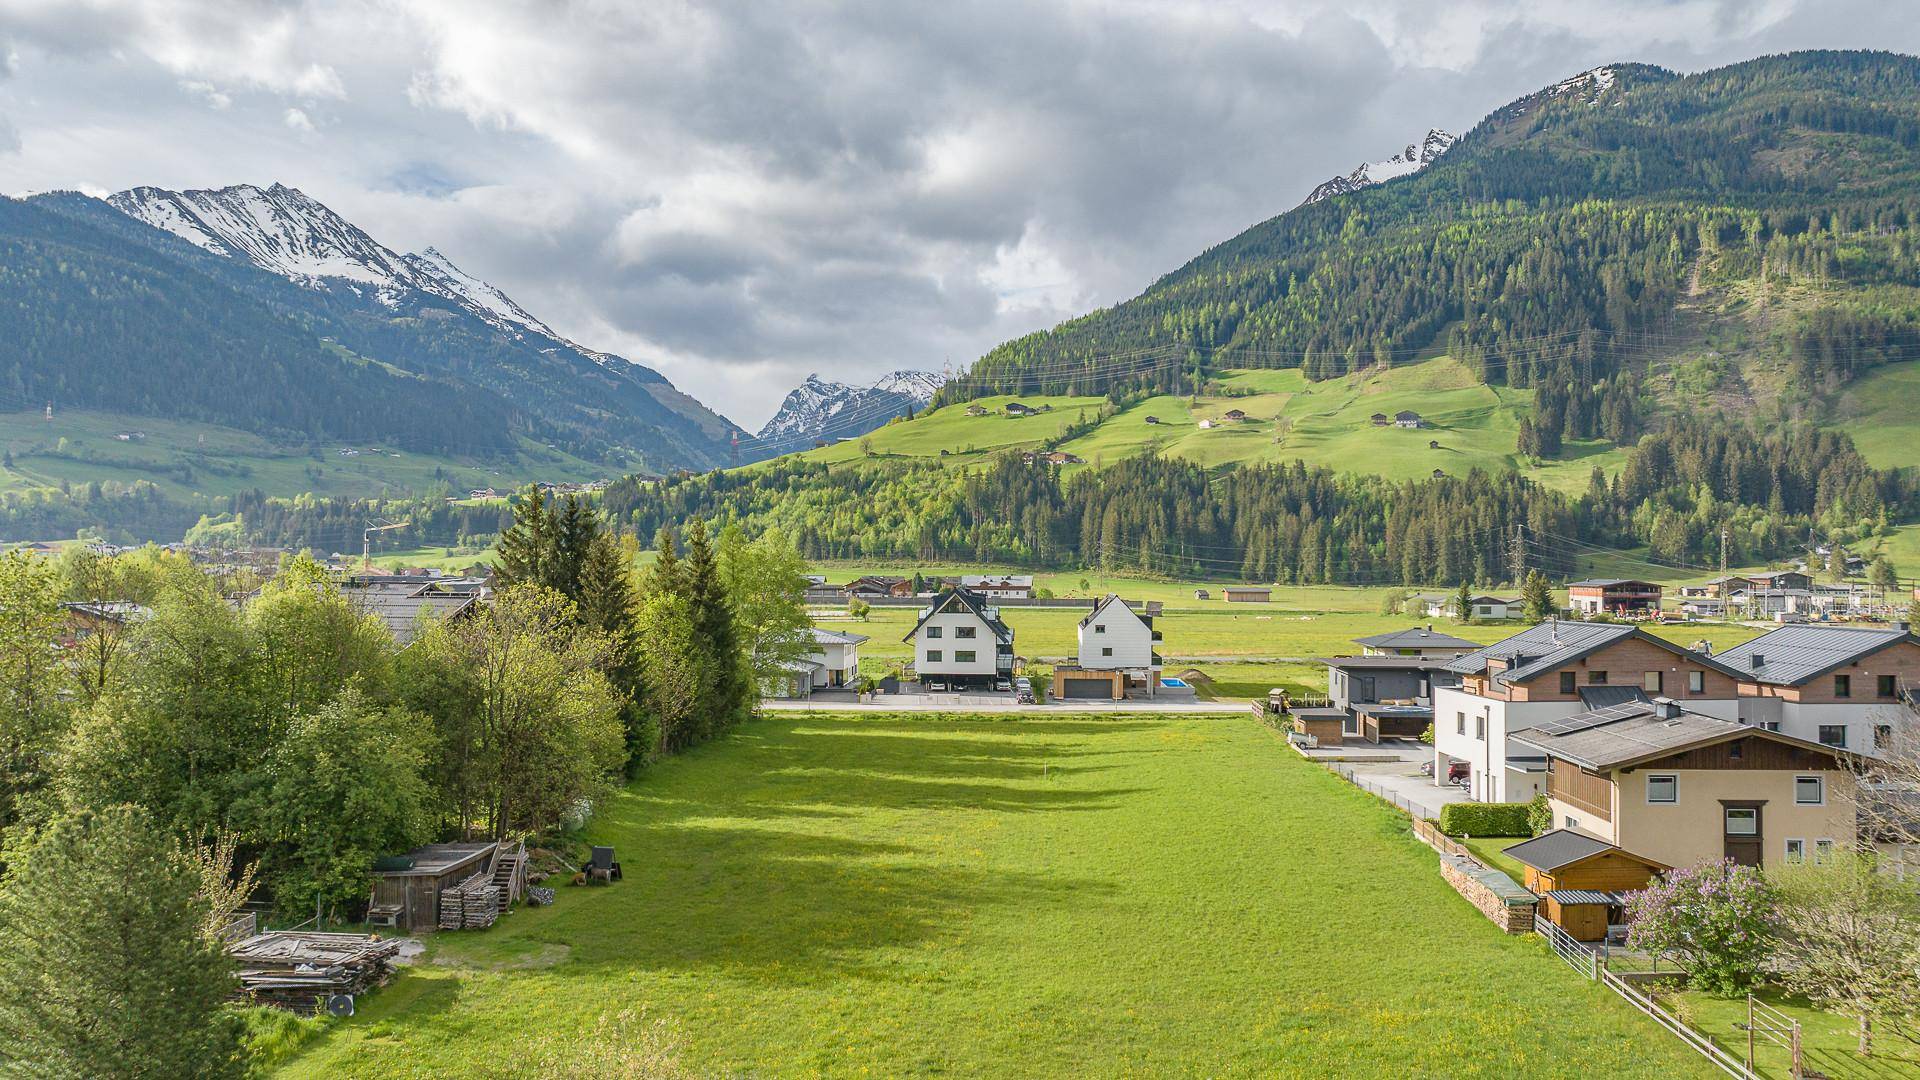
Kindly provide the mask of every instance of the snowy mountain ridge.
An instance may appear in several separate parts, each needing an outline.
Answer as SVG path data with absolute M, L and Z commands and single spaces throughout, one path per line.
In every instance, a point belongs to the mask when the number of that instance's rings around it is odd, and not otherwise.
M 246 183 L 223 188 L 177 191 L 142 186 L 108 196 L 107 202 L 124 213 L 218 255 L 237 258 L 311 288 L 325 288 L 329 278 L 341 281 L 357 292 L 371 287 L 372 298 L 389 308 L 401 307 L 409 290 L 450 301 L 494 327 L 517 337 L 528 331 L 572 347 L 567 341 L 492 285 L 461 270 L 432 246 L 421 253 L 395 253 L 323 204 L 295 188 L 276 183 L 265 189 Z M 573 345 L 575 350 L 605 363 L 605 356 Z
M 1441 129 L 1431 128 L 1420 141 L 1408 144 L 1403 150 L 1382 161 L 1363 163 L 1347 175 L 1334 177 L 1316 186 L 1300 205 L 1308 205 L 1382 183 L 1388 180 L 1418 172 L 1450 149 L 1457 141 L 1458 137 Z
M 926 405 L 947 379 L 940 374 L 898 369 L 863 387 L 824 379 L 812 373 L 785 398 L 779 410 L 756 435 L 762 451 L 784 453 L 808 448 L 818 441 L 854 437 L 875 430 L 896 416 L 906 415 Z

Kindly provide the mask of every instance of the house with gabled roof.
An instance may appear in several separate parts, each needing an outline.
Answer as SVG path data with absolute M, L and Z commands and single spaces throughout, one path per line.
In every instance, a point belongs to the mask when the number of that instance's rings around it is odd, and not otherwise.
M 1658 584 L 1635 579 L 1595 578 L 1572 582 L 1568 586 L 1569 607 L 1578 614 L 1609 614 L 1624 615 L 1650 612 L 1659 610 L 1663 588 Z
M 1434 630 L 1430 626 L 1395 631 L 1354 639 L 1354 644 L 1360 645 L 1365 656 L 1411 656 L 1425 658 L 1441 658 L 1450 660 L 1480 648 L 1480 644 Z
M 1647 860 L 1678 867 L 1725 859 L 1741 865 L 1766 866 L 1818 858 L 1855 844 L 1858 818 L 1853 796 L 1857 754 L 1693 710 L 1667 697 L 1579 713 L 1517 733 L 1514 739 L 1544 755 L 1549 763 L 1546 793 L 1555 825 L 1562 829 L 1575 830 Z
M 1001 618 L 999 610 L 985 596 L 963 586 L 942 590 L 921 612 L 914 628 L 902 639 L 914 646 L 914 669 L 921 681 L 932 679 L 965 686 L 991 686 L 997 677 L 1010 677 L 1014 666 L 1013 631 Z
M 858 646 L 870 640 L 868 636 L 809 625 L 805 632 L 811 643 L 808 653 L 786 667 L 787 685 L 768 689 L 794 697 L 807 697 L 820 690 L 834 690 L 856 687 L 859 676 Z
M 1720 653 L 1717 658 L 1740 675 L 1741 718 L 1747 722 L 1811 742 L 1871 755 L 1891 742 L 1899 725 L 1908 722 L 1904 703 L 1920 692 L 1920 641 L 1905 623 L 1883 628 L 1811 625 L 1784 626 Z
M 1077 698 L 1123 699 L 1129 690 L 1144 690 L 1149 698 L 1157 695 L 1162 662 L 1156 648 L 1162 636 L 1153 627 L 1153 616 L 1139 612 L 1115 594 L 1109 594 L 1096 603 L 1077 626 L 1077 663 L 1054 667 L 1053 696 L 1060 699 Z
M 1650 884 L 1655 874 L 1671 869 L 1668 865 L 1635 854 L 1577 829 L 1557 828 L 1505 849 L 1504 853 L 1524 866 L 1524 888 L 1540 897 L 1538 912 L 1580 942 L 1605 941 L 1609 928 L 1622 923 L 1627 895 Z
M 1511 735 L 1588 709 L 1582 694 L 1601 688 L 1626 688 L 1649 696 L 1665 695 L 1731 720 L 1738 718 L 1738 676 L 1726 663 L 1624 624 L 1548 621 L 1464 655 L 1448 664 L 1448 670 L 1460 677 L 1460 686 L 1434 690 L 1435 778 L 1445 778 L 1452 761 L 1466 761 L 1470 767 L 1469 793 L 1478 801 L 1525 802 L 1541 791 L 1546 765 L 1536 751 L 1510 745 Z

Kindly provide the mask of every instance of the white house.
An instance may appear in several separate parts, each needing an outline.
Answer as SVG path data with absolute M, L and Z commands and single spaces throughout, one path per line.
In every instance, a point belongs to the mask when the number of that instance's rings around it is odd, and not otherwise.
M 1032 575 L 962 575 L 958 583 L 964 588 L 991 599 L 1031 599 L 1034 594 L 1034 583 Z
M 1525 614 L 1523 598 L 1512 598 L 1489 595 L 1469 595 L 1470 612 L 1473 618 L 1486 621 L 1503 621 L 1523 618 Z M 1418 593 L 1408 600 L 1414 614 L 1423 614 L 1431 619 L 1457 616 L 1458 593 Z
M 914 666 L 918 677 L 965 685 L 991 685 L 997 677 L 1011 677 L 1013 665 L 1013 630 L 1000 619 L 999 611 L 982 594 L 960 586 L 940 592 L 923 611 L 913 630 L 902 639 L 914 645 Z
M 1738 716 L 1736 678 L 1730 666 L 1622 623 L 1546 622 L 1452 661 L 1446 669 L 1462 678 L 1459 687 L 1434 686 L 1434 777 L 1444 783 L 1453 762 L 1468 763 L 1470 796 L 1482 802 L 1525 802 L 1543 790 L 1547 764 L 1540 753 L 1508 742 L 1514 733 L 1606 705 L 1660 695 L 1683 701 L 1689 709 L 1731 720 Z
M 1090 692 L 1093 681 L 1107 681 L 1111 689 L 1107 696 L 1122 696 L 1128 688 L 1142 687 L 1153 697 L 1158 689 L 1162 661 L 1154 649 L 1161 635 L 1152 628 L 1152 617 L 1137 612 L 1116 595 L 1108 594 L 1077 624 L 1078 663 L 1066 677 L 1070 680 L 1089 684 L 1082 688 Z M 1067 687 L 1064 682 L 1058 696 L 1068 696 Z M 1105 679 L 1097 680 L 1089 673 L 1100 673 Z
M 1717 658 L 1740 675 L 1740 720 L 1810 742 L 1870 755 L 1883 748 L 1905 720 L 1904 698 L 1920 691 L 1920 642 L 1903 623 L 1890 628 L 1796 625 L 1779 628 L 1723 652 Z
M 810 626 L 806 632 L 814 643 L 806 658 L 789 667 L 794 682 L 790 690 L 793 696 L 807 696 L 817 690 L 853 687 L 857 683 L 859 663 L 858 646 L 870 639 L 866 636 Z

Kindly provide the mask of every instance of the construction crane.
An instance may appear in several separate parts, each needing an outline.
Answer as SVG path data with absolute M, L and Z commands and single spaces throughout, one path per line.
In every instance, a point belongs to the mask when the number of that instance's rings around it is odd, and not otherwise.
M 375 533 L 405 528 L 411 523 L 407 519 L 395 522 L 384 519 L 373 519 L 368 522 L 363 534 L 363 570 L 369 572 L 374 568 L 371 562 L 371 541 Z

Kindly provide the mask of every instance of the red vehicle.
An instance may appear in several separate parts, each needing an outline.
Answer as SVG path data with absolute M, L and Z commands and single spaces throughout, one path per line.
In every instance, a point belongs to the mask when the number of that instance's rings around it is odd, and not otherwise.
M 1446 779 L 1448 783 L 1465 787 L 1470 783 L 1471 773 L 1471 766 L 1469 762 L 1461 761 L 1451 761 L 1448 766 Z

